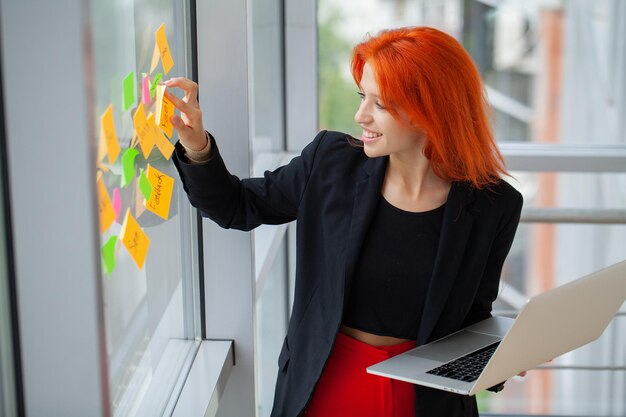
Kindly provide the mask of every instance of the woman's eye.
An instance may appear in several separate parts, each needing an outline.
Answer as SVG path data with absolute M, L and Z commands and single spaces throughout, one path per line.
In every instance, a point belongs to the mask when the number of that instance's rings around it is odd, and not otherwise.
M 385 106 L 378 102 L 375 103 L 375 104 L 377 108 L 382 109 L 380 110 L 385 110 Z
M 365 97 L 364 93 L 360 92 L 357 92 L 358 96 L 359 96 L 361 101 L 364 100 Z

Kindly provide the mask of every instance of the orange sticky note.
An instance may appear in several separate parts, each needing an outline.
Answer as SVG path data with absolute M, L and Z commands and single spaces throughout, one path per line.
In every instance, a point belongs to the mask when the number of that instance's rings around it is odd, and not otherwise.
M 100 229 L 100 233 L 104 233 L 111 225 L 114 221 L 116 216 L 110 197 L 103 180 L 101 171 L 97 173 L 97 187 L 98 201 L 99 211 Z
M 125 247 L 137 265 L 139 269 L 143 268 L 150 243 L 150 240 L 133 216 L 128 207 L 119 237 Z
M 117 158 L 121 150 L 115 128 L 113 113 L 113 106 L 109 105 L 101 117 L 101 135 L 104 139 L 104 141 L 108 158 L 110 164 L 113 164 Z
M 153 187 L 150 199 L 146 201 L 145 205 L 147 209 L 166 220 L 168 219 L 171 200 L 174 184 L 174 179 L 156 169 L 148 164 L 146 169 L 146 173 L 148 180 Z
M 107 153 L 107 146 L 106 144 L 104 135 L 102 134 L 102 130 L 101 128 L 101 133 L 99 137 L 98 144 L 97 161 L 98 163 L 102 161 Z
M 174 145 L 167 138 L 155 123 L 154 116 L 151 112 L 148 117 L 147 122 L 153 129 L 152 139 L 159 150 L 166 160 L 170 160 L 171 156 L 175 149 Z
M 142 153 L 145 159 L 147 159 L 155 143 L 154 134 L 154 130 L 147 119 L 143 104 L 139 104 L 133 117 L 134 127 Z M 151 124 L 154 124 L 153 118 L 152 120 Z
M 162 24 L 155 33 L 156 43 L 158 47 L 164 73 L 167 74 L 172 67 L 173 67 L 174 63 L 168 43 L 165 31 L 165 24 Z
M 157 66 L 159 61 L 160 56 L 159 51 L 158 44 L 157 46 L 156 42 L 153 51 L 153 55 L 151 60 L 150 73 L 152 73 Z
M 173 103 L 164 94 L 166 87 L 165 85 L 158 85 L 157 88 L 156 99 L 156 103 L 155 120 L 159 127 L 166 133 L 168 137 L 171 137 L 173 132 L 173 126 L 170 117 L 174 115 L 175 108 Z

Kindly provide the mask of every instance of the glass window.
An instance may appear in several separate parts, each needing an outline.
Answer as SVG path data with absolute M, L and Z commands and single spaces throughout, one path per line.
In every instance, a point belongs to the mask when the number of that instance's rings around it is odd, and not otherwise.
M 101 235 L 103 268 L 102 281 L 110 393 L 113 414 L 117 416 L 157 416 L 174 406 L 169 400 L 197 346 L 198 326 L 194 319 L 195 283 L 192 256 L 194 250 L 192 212 L 170 158 L 172 146 L 177 137 L 158 136 L 156 147 L 144 136 L 136 136 L 134 118 L 144 108 L 143 122 L 158 130 L 149 114 L 156 113 L 156 101 L 149 88 L 157 85 L 159 74 L 165 74 L 165 61 L 157 55 L 154 62 L 157 29 L 164 23 L 165 35 L 174 66 L 164 77 L 181 76 L 191 78 L 190 6 L 188 1 L 160 0 L 140 0 L 120 2 L 106 2 L 91 0 L 90 4 L 92 45 L 97 138 L 104 125 L 100 118 L 112 104 L 113 124 L 121 149 L 117 158 L 109 159 L 108 152 L 115 147 L 101 142 L 97 166 L 104 190 L 100 193 Z M 115 219 L 110 225 L 105 220 L 112 212 Z M 110 209 L 103 209 L 103 201 L 109 198 Z M 146 95 L 144 84 L 145 76 L 148 80 Z
M 282 1 L 272 0 L 254 0 L 249 3 L 252 23 L 250 39 L 252 43 L 252 58 L 250 63 L 251 93 L 253 106 L 251 114 L 252 152 L 254 164 L 267 153 L 284 151 L 284 89 L 283 82 L 284 78 L 283 69 L 283 10 Z

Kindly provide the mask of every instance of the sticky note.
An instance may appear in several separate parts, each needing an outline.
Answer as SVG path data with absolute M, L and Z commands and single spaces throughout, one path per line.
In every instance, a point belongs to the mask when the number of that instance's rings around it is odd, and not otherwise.
M 107 154 L 107 147 L 105 138 L 103 134 L 102 133 L 102 127 L 101 129 L 101 134 L 99 135 L 98 146 L 97 158 L 97 162 L 101 162 L 103 159 Z
M 171 156 L 175 149 L 174 145 L 173 145 L 158 127 L 154 124 L 154 115 L 148 115 L 148 124 L 153 127 L 153 136 L 154 142 L 157 147 L 166 160 L 169 160 Z M 151 125 L 150 121 L 153 122 Z
M 155 43 L 150 67 L 150 73 L 152 73 L 157 66 L 159 62 L 160 55 L 158 46 L 155 41 Z
M 140 172 L 139 183 L 139 187 L 142 194 L 146 200 L 149 200 L 151 196 L 153 189 L 153 188 L 147 177 L 147 176 L 143 168 Z
M 120 192 L 118 187 L 113 188 L 112 202 L 112 206 L 115 213 L 115 222 L 116 220 L 119 224 L 119 218 L 121 211 L 121 197 Z
M 109 164 L 113 164 L 117 158 L 121 150 L 115 128 L 113 112 L 113 106 L 109 105 L 101 117 L 101 136 L 105 144 Z
M 110 198 L 102 177 L 102 173 L 98 173 L 97 178 L 97 189 L 99 208 L 100 228 L 100 232 L 103 233 L 109 228 L 115 219 L 115 212 L 112 205 Z
M 146 211 L 145 204 L 146 201 L 142 193 L 139 185 L 139 181 L 135 181 L 135 202 L 134 206 L 135 212 L 135 219 L 139 219 L 142 214 Z
M 148 105 L 146 104 L 150 104 L 151 100 L 150 89 L 150 79 L 148 75 L 144 75 L 143 79 L 142 80 L 142 103 Z
M 117 236 L 111 236 L 103 246 L 101 249 L 101 253 L 104 269 L 107 275 L 112 275 L 115 268 L 115 249 L 117 241 Z
M 136 102 L 135 89 L 135 74 L 132 70 L 123 80 L 123 86 L 122 107 L 122 111 L 126 111 Z
M 156 99 L 156 103 L 155 120 L 158 126 L 166 133 L 168 137 L 171 137 L 173 132 L 173 126 L 170 117 L 174 115 L 175 108 L 173 103 L 164 94 L 166 87 L 165 85 L 158 85 L 157 88 Z
M 148 115 L 147 124 L 152 127 L 152 132 L 151 139 L 157 147 L 166 160 L 169 160 L 175 148 L 155 123 L 154 115 L 152 113 Z
M 150 86 L 150 93 L 151 99 L 154 99 L 156 95 L 156 89 L 159 84 L 160 80 L 161 81 L 163 74 L 161 73 L 157 73 L 153 81 Z
M 144 108 L 143 103 L 140 103 L 135 112 L 133 118 L 135 133 L 143 155 L 145 159 L 147 159 L 155 143 L 154 133 L 155 129 L 150 124 L 154 124 L 153 118 L 151 122 L 147 120 Z
M 137 265 L 139 269 L 143 268 L 150 243 L 150 240 L 138 223 L 132 215 L 129 208 L 126 212 L 124 220 L 119 237 L 125 247 Z
M 134 148 L 128 148 L 124 153 L 122 157 L 122 163 L 123 167 L 122 172 L 121 187 L 126 187 L 132 180 L 134 176 L 134 165 L 135 159 L 139 152 Z
M 168 43 L 165 31 L 165 24 L 162 24 L 157 30 L 155 34 L 156 42 L 157 47 L 158 47 L 164 73 L 167 74 L 174 64 L 170 49 Z
M 152 193 L 149 200 L 148 198 L 145 205 L 148 210 L 167 220 L 169 215 L 169 211 L 174 185 L 174 179 L 172 178 L 148 164 L 146 171 L 148 180 L 152 186 Z

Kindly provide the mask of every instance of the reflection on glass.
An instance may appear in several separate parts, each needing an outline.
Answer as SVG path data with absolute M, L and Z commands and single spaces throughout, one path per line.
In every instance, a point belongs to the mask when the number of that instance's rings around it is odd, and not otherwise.
M 100 158 L 96 166 L 101 176 L 103 191 L 101 195 L 101 218 L 112 213 L 115 219 L 101 226 L 101 243 L 103 247 L 103 294 L 109 381 L 112 409 L 116 416 L 160 416 L 166 408 L 174 386 L 194 346 L 195 326 L 188 324 L 193 318 L 192 304 L 189 300 L 191 253 L 182 249 L 189 239 L 191 228 L 187 199 L 181 197 L 182 187 L 175 181 L 167 215 L 163 211 L 146 209 L 152 199 L 159 198 L 161 203 L 167 200 L 167 177 L 178 178 L 172 163 L 167 158 L 175 138 L 150 136 L 164 139 L 144 151 L 145 141 L 138 142 L 135 119 L 141 103 L 145 112 L 144 129 L 157 128 L 149 118 L 156 110 L 155 91 L 157 74 L 164 73 L 162 61 L 157 54 L 156 68 L 152 71 L 157 29 L 164 23 L 169 50 L 175 65 L 165 77 L 190 76 L 189 63 L 188 3 L 169 0 L 110 2 L 91 0 L 90 4 L 92 53 L 93 60 L 96 138 L 100 136 L 101 117 L 107 108 L 112 105 L 113 126 L 120 145 L 119 156 L 113 161 L 107 157 Z M 102 208 L 103 193 L 109 196 L 110 206 L 105 212 Z M 120 236 L 127 218 L 124 239 Z M 144 74 L 148 74 L 149 80 L 144 86 Z

